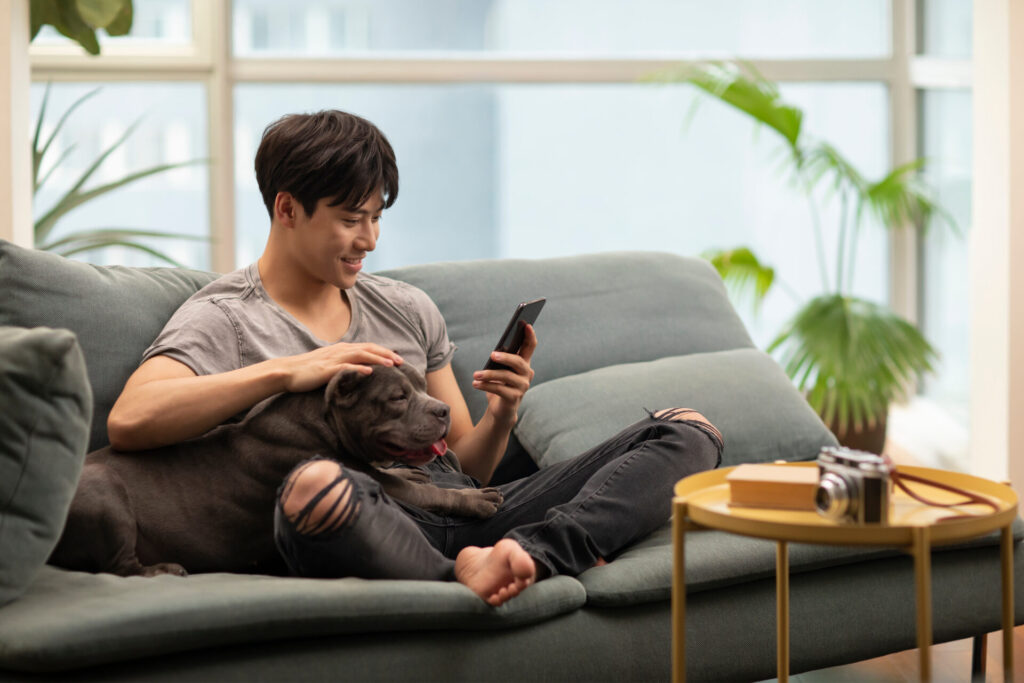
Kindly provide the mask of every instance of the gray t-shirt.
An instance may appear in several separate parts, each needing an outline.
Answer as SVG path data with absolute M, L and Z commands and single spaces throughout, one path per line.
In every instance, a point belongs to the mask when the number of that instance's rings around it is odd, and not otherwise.
M 371 274 L 360 273 L 354 286 L 345 292 L 351 307 L 351 324 L 339 340 L 319 340 L 301 323 L 270 298 L 262 284 L 256 263 L 218 278 L 194 294 L 174 314 L 156 339 L 143 355 L 143 362 L 156 355 L 165 355 L 186 365 L 200 376 L 233 370 L 273 358 L 298 354 L 337 342 L 372 342 L 393 350 L 412 366 L 424 373 L 440 369 L 449 364 L 456 347 L 448 338 L 445 323 L 435 304 L 422 290 L 403 282 Z

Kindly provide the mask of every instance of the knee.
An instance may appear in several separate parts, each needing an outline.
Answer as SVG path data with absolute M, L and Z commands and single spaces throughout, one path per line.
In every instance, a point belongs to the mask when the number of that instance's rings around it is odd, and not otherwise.
M 685 408 L 670 408 L 653 412 L 652 416 L 656 419 L 689 424 L 700 430 L 710 438 L 721 452 L 724 440 L 721 433 L 710 420 L 696 410 Z
M 359 507 L 355 494 L 353 482 L 338 463 L 330 460 L 314 460 L 299 466 L 285 480 L 279 500 L 284 515 L 295 525 L 298 532 L 308 536 L 333 531 L 351 523 Z

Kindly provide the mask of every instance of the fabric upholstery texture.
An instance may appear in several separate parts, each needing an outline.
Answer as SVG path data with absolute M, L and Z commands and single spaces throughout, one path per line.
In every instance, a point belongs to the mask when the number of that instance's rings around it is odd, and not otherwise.
M 32 671 L 54 670 L 197 648 L 263 640 L 399 630 L 438 629 L 487 629 L 523 626 L 576 610 L 585 603 L 585 592 L 577 579 L 561 576 L 540 582 L 517 599 L 493 609 L 465 587 L 455 582 L 365 580 L 356 578 L 322 580 L 224 574 L 202 574 L 181 578 L 167 575 L 149 578 L 70 572 L 46 566 L 22 599 L 6 607 L 0 622 L 0 666 Z
M 45 328 L 0 327 L 0 606 L 16 599 L 30 584 L 56 545 L 80 474 L 87 444 L 92 406 L 92 398 L 82 354 L 71 331 Z
M 823 445 L 835 445 L 835 439 L 775 361 L 757 349 L 745 348 L 670 357 L 650 362 L 614 365 L 533 386 L 523 399 L 515 432 L 521 444 L 541 468 L 569 459 L 603 441 L 645 415 L 643 408 L 653 410 L 672 407 L 691 407 L 706 416 L 722 433 L 724 440 L 722 467 L 751 462 L 814 460 Z
M 540 345 L 531 362 L 536 374 L 532 386 L 536 388 L 552 380 L 601 367 L 711 351 L 753 347 L 753 343 L 729 301 L 720 277 L 706 261 L 664 253 L 621 252 L 538 260 L 504 259 L 411 266 L 380 273 L 418 286 L 431 296 L 447 321 L 449 336 L 458 346 L 452 367 L 474 419 L 479 419 L 486 407 L 486 396 L 471 386 L 473 372 L 482 368 L 518 303 L 544 296 L 548 300 L 535 326 Z
M 75 335 L 85 357 L 94 399 L 94 406 L 89 451 L 108 445 L 106 422 L 110 410 L 128 377 L 138 366 L 142 354 L 180 304 L 193 293 L 215 278 L 215 274 L 176 268 L 136 268 L 116 266 L 97 266 L 67 259 L 50 253 L 22 248 L 0 239 L 0 325 L 27 327 L 46 326 L 70 329 Z

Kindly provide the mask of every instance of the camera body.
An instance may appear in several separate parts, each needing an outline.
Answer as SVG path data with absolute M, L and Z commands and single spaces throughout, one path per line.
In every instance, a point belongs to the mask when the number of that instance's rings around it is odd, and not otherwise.
M 820 452 L 817 460 L 819 472 L 819 483 L 815 498 L 816 506 L 820 514 L 840 522 L 858 524 L 884 524 L 888 522 L 894 465 L 888 457 L 841 447 L 825 447 Z

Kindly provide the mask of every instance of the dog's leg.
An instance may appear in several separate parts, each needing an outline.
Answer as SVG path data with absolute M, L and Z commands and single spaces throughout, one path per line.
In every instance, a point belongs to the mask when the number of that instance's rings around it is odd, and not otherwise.
M 117 474 L 101 463 L 87 463 L 84 468 L 72 503 L 62 536 L 50 558 L 50 563 L 66 568 L 94 572 L 108 572 L 122 576 L 172 574 L 184 576 L 188 573 L 179 564 L 167 563 L 143 566 L 136 555 L 137 522 L 127 490 Z
M 371 475 L 378 480 L 386 493 L 395 498 L 429 511 L 469 517 L 486 518 L 494 516 L 504 498 L 498 489 L 490 487 L 478 489 L 473 488 L 457 489 L 441 488 L 429 483 L 416 483 L 396 475 L 391 471 L 374 470 Z

